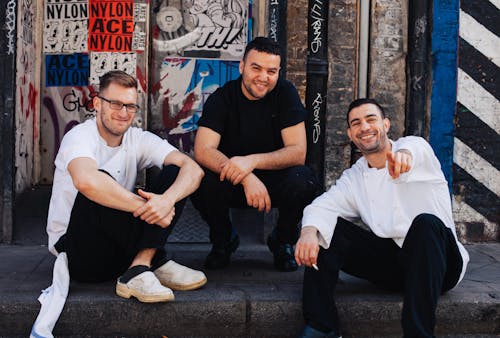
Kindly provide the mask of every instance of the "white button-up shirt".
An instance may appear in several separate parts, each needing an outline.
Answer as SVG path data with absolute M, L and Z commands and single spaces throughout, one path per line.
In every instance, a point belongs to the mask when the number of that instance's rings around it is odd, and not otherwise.
M 441 170 L 440 164 L 429 144 L 422 137 L 408 136 L 392 142 L 392 149 L 393 153 L 404 148 L 412 153 L 412 166 L 409 172 L 400 175 L 399 179 L 394 179 L 390 176 L 387 167 L 380 169 L 369 167 L 367 161 L 363 156 L 351 168 L 346 170 L 333 186 L 304 209 L 302 222 L 302 226 L 313 226 L 318 229 L 318 235 L 321 247 L 328 249 L 336 226 L 338 216 L 352 221 L 360 219 L 368 226 L 375 235 L 382 238 L 391 238 L 401 247 L 412 222 L 418 214 L 426 213 L 435 215 L 453 232 L 463 260 L 463 264 L 460 281 L 463 277 L 470 257 L 462 244 L 458 241 L 452 215 L 450 195 L 446 180 Z

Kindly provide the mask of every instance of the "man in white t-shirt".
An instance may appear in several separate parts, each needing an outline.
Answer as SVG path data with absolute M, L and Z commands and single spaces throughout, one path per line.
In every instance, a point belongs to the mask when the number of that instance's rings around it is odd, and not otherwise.
M 305 265 L 303 292 L 303 309 L 306 325 L 300 337 L 337 337 L 341 334 L 334 296 L 339 270 L 370 281 L 379 286 L 403 292 L 402 328 L 405 337 L 432 337 L 434 333 L 436 307 L 440 294 L 456 286 L 463 277 L 469 258 L 465 248 L 458 241 L 452 216 L 450 194 L 438 160 L 429 144 L 422 138 L 413 136 L 403 137 L 394 142 L 387 137 L 390 124 L 381 106 L 374 99 L 357 99 L 349 107 L 347 117 L 348 127 L 347 134 L 363 155 L 351 168 L 346 170 L 333 186 L 304 209 L 301 235 L 296 245 L 295 257 L 299 265 Z M 351 222 L 360 218 L 371 230 L 365 230 Z
M 56 255 L 61 252 L 67 252 L 69 272 L 72 279 L 85 282 L 98 282 L 117 279 L 116 292 L 119 296 L 127 298 L 134 297 L 143 302 L 156 302 L 174 300 L 173 290 L 190 290 L 198 288 L 207 282 L 203 272 L 190 269 L 171 260 L 167 262 L 164 248 L 167 238 L 181 211 L 187 196 L 197 189 L 203 175 L 201 168 L 191 159 L 154 134 L 131 126 L 135 114 L 139 109 L 137 102 L 137 80 L 123 71 L 111 71 L 101 77 L 99 95 L 93 99 L 96 117 L 75 127 L 64 136 L 55 161 L 55 173 L 48 217 L 49 250 Z M 138 171 L 153 166 L 162 169 L 155 183 L 144 190 L 134 191 Z

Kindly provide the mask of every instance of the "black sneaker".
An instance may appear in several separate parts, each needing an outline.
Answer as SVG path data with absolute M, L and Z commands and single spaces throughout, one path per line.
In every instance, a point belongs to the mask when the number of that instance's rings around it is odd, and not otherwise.
M 236 251 L 240 243 L 239 235 L 235 235 L 229 242 L 224 245 L 213 245 L 211 251 L 207 256 L 204 265 L 208 269 L 222 269 L 230 264 L 230 257 L 232 253 Z
M 277 270 L 286 272 L 297 271 L 298 267 L 294 257 L 294 250 L 292 244 L 280 244 L 276 238 L 270 234 L 267 240 L 267 244 L 270 250 L 274 256 L 274 265 Z

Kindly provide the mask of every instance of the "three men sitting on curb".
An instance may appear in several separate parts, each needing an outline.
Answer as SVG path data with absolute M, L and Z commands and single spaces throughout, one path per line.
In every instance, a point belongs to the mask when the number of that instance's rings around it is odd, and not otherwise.
M 429 144 L 420 137 L 409 136 L 393 141 L 388 138 L 390 123 L 380 105 L 373 99 L 359 99 L 352 102 L 347 113 L 348 136 L 364 155 L 320 197 L 321 189 L 313 172 L 305 165 L 306 143 L 304 121 L 307 114 L 292 83 L 279 79 L 280 61 L 278 45 L 266 38 L 257 38 L 248 44 L 239 66 L 241 77 L 218 89 L 206 101 L 196 137 L 194 153 L 203 170 L 191 159 L 154 134 L 131 126 L 137 107 L 137 80 L 121 71 L 112 71 L 101 77 L 99 95 L 94 98 L 96 117 L 75 127 L 64 136 L 55 161 L 56 168 L 48 218 L 49 250 L 55 254 L 66 252 L 70 276 L 77 281 L 96 282 L 116 279 L 116 294 L 125 298 L 134 297 L 145 303 L 174 300 L 173 290 L 194 290 L 207 283 L 205 274 L 166 259 L 165 243 L 182 211 L 186 197 L 192 194 L 193 203 L 209 226 L 212 248 L 205 261 L 206 269 L 219 269 L 229 265 L 231 255 L 239 246 L 239 239 L 229 218 L 229 207 L 249 207 L 268 212 L 272 206 L 278 206 L 280 218 L 267 243 L 274 257 L 274 266 L 281 271 L 293 271 L 304 264 L 303 311 L 306 324 L 301 337 L 339 337 L 340 329 L 334 296 L 340 270 L 382 286 L 404 292 L 402 324 L 405 337 L 428 337 L 434 335 L 435 315 L 439 295 L 457 285 L 463 277 L 469 258 L 468 254 L 457 238 L 447 184 L 437 159 Z M 145 190 L 134 191 L 138 171 L 153 166 L 162 169 L 156 181 Z M 361 219 L 372 231 L 367 231 L 353 224 L 356 219 Z M 302 230 L 294 252 L 293 248 L 302 218 Z

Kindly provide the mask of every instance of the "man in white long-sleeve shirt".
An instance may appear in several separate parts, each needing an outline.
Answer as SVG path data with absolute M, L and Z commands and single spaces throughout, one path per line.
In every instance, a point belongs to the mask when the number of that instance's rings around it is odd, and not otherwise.
M 358 99 L 349 106 L 347 118 L 349 139 L 359 148 L 363 156 L 337 180 L 336 184 L 306 207 L 303 214 L 301 235 L 295 250 L 297 264 L 306 266 L 303 289 L 303 308 L 306 325 L 301 337 L 339 337 L 340 329 L 334 296 L 339 270 L 370 281 L 383 287 L 404 291 L 404 304 L 402 314 L 402 326 L 405 337 L 433 337 L 436 305 L 440 294 L 456 286 L 463 277 L 469 257 L 464 247 L 458 241 L 452 215 L 450 197 L 447 184 L 438 161 L 430 145 L 422 138 L 413 136 L 403 137 L 396 141 L 390 140 L 387 135 L 390 125 L 381 106 L 374 99 Z M 367 231 L 350 222 L 360 219 L 372 230 Z

